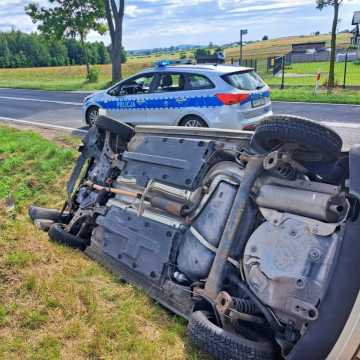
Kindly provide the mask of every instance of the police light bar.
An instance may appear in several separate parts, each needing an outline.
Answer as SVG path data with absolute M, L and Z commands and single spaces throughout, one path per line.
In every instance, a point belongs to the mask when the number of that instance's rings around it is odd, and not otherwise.
M 157 62 L 154 64 L 158 67 L 165 67 L 174 63 L 173 61 L 169 60 L 161 60 Z

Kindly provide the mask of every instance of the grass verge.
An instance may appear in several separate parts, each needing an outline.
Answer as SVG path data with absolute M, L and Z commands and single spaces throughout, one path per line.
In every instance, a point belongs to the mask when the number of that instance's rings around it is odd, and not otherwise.
M 187 342 L 184 322 L 153 303 L 142 291 L 127 284 L 121 284 L 105 270 L 79 252 L 49 242 L 46 234 L 39 231 L 28 220 L 26 210 L 30 202 L 59 208 L 64 198 L 64 183 L 76 156 L 74 140 L 59 137 L 51 143 L 37 134 L 27 131 L 21 131 L 0 126 L 0 227 L 0 359 L 186 359 L 198 359 L 206 357 L 197 353 Z M 61 147 L 55 143 L 68 144 Z M 14 200 L 15 207 L 10 206 Z
M 288 87 L 283 90 L 275 88 L 272 89 L 271 95 L 271 99 L 275 101 L 285 101 L 319 103 L 325 103 L 348 104 L 360 104 L 360 91 L 353 91 L 347 90 L 337 89 L 330 93 L 325 90 L 321 90 L 318 94 L 314 95 L 314 89 L 311 87 Z

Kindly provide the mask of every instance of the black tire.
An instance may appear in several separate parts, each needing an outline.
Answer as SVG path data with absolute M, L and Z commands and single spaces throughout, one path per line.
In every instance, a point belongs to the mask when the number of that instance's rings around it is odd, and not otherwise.
M 86 123 L 91 127 L 95 126 L 97 120 L 99 116 L 99 108 L 96 106 L 91 106 L 87 109 L 86 114 Z
M 181 120 L 180 125 L 180 126 L 189 127 L 203 127 L 207 128 L 208 126 L 204 120 L 197 116 L 193 115 L 190 115 Z
M 251 143 L 252 148 L 258 151 L 268 152 L 286 143 L 296 143 L 300 148 L 295 152 L 294 156 L 297 160 L 304 161 L 317 161 L 329 163 L 336 161 L 341 153 L 342 145 L 342 139 L 338 134 L 329 128 L 302 117 L 286 115 L 276 115 L 262 121 L 257 127 Z
M 96 126 L 100 129 L 103 130 L 108 130 L 109 131 L 120 138 L 124 143 L 127 143 L 133 137 L 135 132 L 133 127 L 119 121 L 106 116 L 99 116 L 99 117 L 96 122 Z
M 218 359 L 225 360 L 271 360 L 275 359 L 275 350 L 271 342 L 266 340 L 258 341 L 252 341 L 224 330 L 211 322 L 206 312 L 200 311 L 196 311 L 191 315 L 187 329 L 188 335 L 194 343 L 196 345 L 200 348 Z
M 56 223 L 51 226 L 48 233 L 51 240 L 58 243 L 63 244 L 76 249 L 79 249 L 83 251 L 89 245 L 89 241 L 73 235 L 67 232 L 64 228 L 63 224 Z

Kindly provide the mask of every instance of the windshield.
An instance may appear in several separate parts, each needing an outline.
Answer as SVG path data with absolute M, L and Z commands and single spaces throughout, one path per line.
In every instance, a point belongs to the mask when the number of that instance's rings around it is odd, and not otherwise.
M 223 76 L 223 79 L 232 86 L 238 89 L 243 90 L 257 90 L 262 89 L 265 85 L 265 84 L 258 74 L 254 71 L 249 71 L 245 72 L 240 72 L 228 74 Z

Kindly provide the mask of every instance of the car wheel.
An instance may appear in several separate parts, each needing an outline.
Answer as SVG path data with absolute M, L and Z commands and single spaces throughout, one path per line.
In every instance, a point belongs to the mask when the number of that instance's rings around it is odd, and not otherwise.
M 217 359 L 226 360 L 272 360 L 276 358 L 273 344 L 268 339 L 260 338 L 258 341 L 254 340 L 250 340 L 246 338 L 227 331 L 219 327 L 209 320 L 210 318 L 208 313 L 201 311 L 196 311 L 191 316 L 188 325 L 187 333 L 196 346 L 209 353 Z
M 63 244 L 76 249 L 85 250 L 85 248 L 89 245 L 89 241 L 76 236 L 69 233 L 65 230 L 64 225 L 59 223 L 54 223 L 50 228 L 48 233 L 51 240 L 58 243 Z
M 181 126 L 190 127 L 208 127 L 208 126 L 204 120 L 197 116 L 188 116 L 183 119 L 180 124 Z
M 99 108 L 95 106 L 92 106 L 87 110 L 86 115 L 86 123 L 91 127 L 95 126 L 97 120 L 99 116 Z
M 317 162 L 332 163 L 338 159 L 342 148 L 342 139 L 338 134 L 329 128 L 307 119 L 301 117 L 286 115 L 275 115 L 262 121 L 257 127 L 251 142 L 251 146 L 254 150 L 262 152 L 267 152 L 275 150 L 285 144 L 297 144 L 294 153 L 294 159 L 301 161 L 310 162 L 316 161 Z

